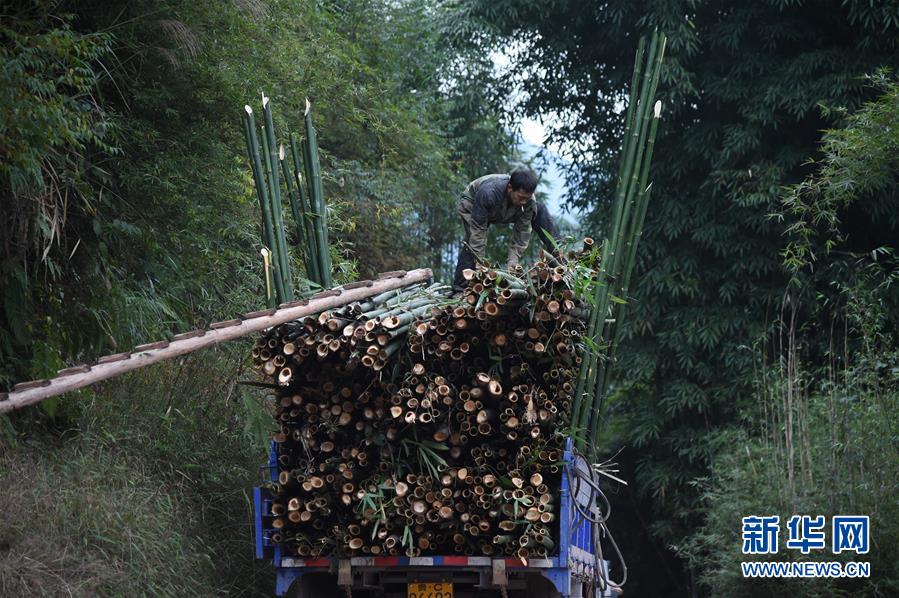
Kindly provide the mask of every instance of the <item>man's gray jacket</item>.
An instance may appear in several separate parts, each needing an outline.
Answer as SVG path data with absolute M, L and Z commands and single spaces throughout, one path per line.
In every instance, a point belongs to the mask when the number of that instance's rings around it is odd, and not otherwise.
M 489 174 L 472 181 L 465 189 L 458 205 L 460 215 L 470 231 L 467 241 L 474 255 L 480 259 L 484 258 L 487 241 L 488 224 L 514 224 L 513 234 L 508 253 L 508 266 L 517 266 L 529 243 L 531 231 L 531 224 L 535 211 L 535 201 L 533 197 L 523 206 L 517 206 L 507 199 L 506 192 L 510 177 L 508 174 Z

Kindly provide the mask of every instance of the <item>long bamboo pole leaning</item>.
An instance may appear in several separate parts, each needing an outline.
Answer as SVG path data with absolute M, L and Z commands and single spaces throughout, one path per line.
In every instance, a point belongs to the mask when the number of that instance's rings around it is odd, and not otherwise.
M 161 341 L 137 347 L 133 352 L 103 357 L 95 364 L 77 366 L 63 370 L 57 378 L 18 383 L 10 393 L 0 393 L 0 414 L 35 404 L 45 399 L 73 391 L 133 370 L 217 344 L 239 338 L 289 322 L 430 280 L 433 276 L 431 269 L 418 269 L 406 272 L 402 271 L 385 273 L 377 280 L 356 282 L 337 289 L 325 291 L 305 300 L 283 304 L 280 308 L 245 314 L 240 318 L 214 324 L 205 330 L 198 330 L 175 336 L 172 341 Z
M 654 116 L 647 145 L 647 158 L 640 179 L 640 192 L 642 196 L 639 201 L 640 209 L 636 219 L 634 234 L 630 237 L 627 249 L 627 264 L 620 294 L 621 298 L 627 298 L 629 291 L 631 278 L 636 259 L 636 252 L 641 238 L 651 191 L 651 185 L 648 181 L 650 165 L 662 107 L 661 102 L 657 101 L 654 107 Z M 617 345 L 621 330 L 621 326 L 616 326 L 616 334 L 613 348 Z M 628 304 L 624 303 L 620 308 L 620 319 L 623 320 Z
M 602 351 L 597 342 L 605 317 L 605 311 L 599 308 L 606 286 L 606 277 L 610 264 L 611 249 L 610 244 L 619 225 L 623 204 L 622 190 L 629 178 L 633 142 L 631 133 L 634 121 L 644 54 L 645 38 L 640 38 L 635 59 L 634 73 L 632 78 L 623 139 L 622 158 L 620 162 L 612 217 L 610 221 L 610 234 L 603 239 L 600 267 L 596 277 L 591 314 L 586 338 L 590 339 L 591 344 L 588 348 L 589 357 L 582 361 L 577 381 L 573 414 L 573 421 L 578 434 L 578 448 L 583 450 L 586 439 L 579 434 L 588 435 L 586 429 L 588 421 L 588 401 L 585 393 L 588 389 L 592 390 L 592 384 Z
M 628 237 L 635 232 L 631 219 L 640 211 L 635 205 L 638 194 L 639 179 L 645 161 L 650 125 L 652 119 L 654 96 L 657 85 L 662 56 L 664 51 L 665 39 L 654 33 L 647 59 L 647 67 L 644 74 L 640 98 L 637 110 L 639 117 L 634 124 L 634 133 L 636 140 L 633 159 L 629 169 L 630 178 L 627 182 L 621 219 L 613 234 L 610 276 L 610 280 L 600 304 L 600 314 L 605 314 L 610 307 L 614 307 L 612 316 L 599 329 L 599 334 L 596 343 L 604 349 L 604 358 L 599 360 L 588 384 L 588 390 L 592 389 L 592 402 L 589 427 L 592 437 L 596 438 L 600 406 L 604 399 L 605 387 L 611 360 L 611 330 L 620 320 L 620 306 L 627 300 L 614 294 L 624 274 L 625 247 L 628 243 Z
M 273 199 L 276 190 L 273 184 L 270 155 L 268 140 L 263 120 L 262 133 L 260 137 L 261 146 L 260 151 L 262 159 L 262 165 L 266 189 L 266 196 L 268 204 L 268 210 L 272 227 L 272 236 L 273 244 L 271 248 L 273 266 L 279 274 L 283 284 L 279 290 L 279 301 L 285 301 L 287 281 L 284 275 L 284 270 L 282 266 L 280 241 L 279 236 L 277 222 L 275 215 L 275 206 L 277 205 Z
M 286 159 L 286 150 L 283 144 L 279 147 L 279 159 L 283 178 L 288 194 L 292 216 L 294 218 L 298 244 L 302 250 L 302 253 L 308 278 L 310 269 L 309 260 L 309 245 L 307 241 L 303 225 L 303 217 L 300 210 L 299 200 L 297 194 L 296 183 L 291 174 L 289 165 Z
M 641 236 L 651 190 L 651 184 L 647 185 L 650 164 L 661 111 L 661 102 L 656 102 L 654 109 L 654 115 L 647 143 L 646 158 L 639 181 L 640 187 L 640 197 L 638 203 L 638 212 L 635 218 L 633 234 L 628 237 L 628 243 L 624 250 L 626 254 L 626 264 L 620 289 L 619 296 L 626 301 L 619 305 L 615 321 L 611 323 L 608 341 L 609 345 L 608 362 L 597 382 L 594 395 L 596 404 L 592 416 L 597 417 L 601 413 L 609 383 L 610 366 L 614 363 L 623 328 L 622 324 L 627 312 L 630 283 L 635 262 L 637 247 Z M 597 421 L 591 427 L 591 447 L 595 458 L 601 428 Z
M 616 288 L 625 274 L 626 247 L 630 236 L 635 233 L 636 227 L 631 223 L 632 215 L 639 214 L 640 210 L 635 204 L 637 197 L 645 197 L 638 190 L 640 174 L 649 166 L 645 159 L 648 142 L 650 115 L 650 105 L 655 95 L 665 43 L 665 38 L 654 35 L 649 54 L 638 106 L 638 117 L 634 124 L 634 135 L 637 140 L 636 151 L 630 170 L 630 180 L 626 182 L 624 209 L 625 215 L 622 221 L 622 228 L 616 231 L 612 271 L 614 285 L 608 286 L 605 301 L 600 305 L 604 312 L 607 308 L 613 314 L 602 329 L 598 342 L 604 349 L 604 358 L 598 362 L 592 381 L 592 402 L 589 427 L 593 446 L 595 449 L 599 428 L 598 421 L 607 386 L 608 375 L 613 353 L 612 328 L 621 325 L 621 306 L 627 302 L 623 297 L 615 297 L 612 291 L 619 292 Z
M 609 373 L 615 351 L 615 342 L 620 333 L 635 256 L 637 238 L 641 234 L 649 195 L 647 181 L 659 114 L 658 107 L 653 105 L 658 84 L 666 41 L 666 37 L 654 31 L 646 54 L 645 67 L 643 57 L 644 39 L 638 45 L 625 120 L 625 132 L 609 231 L 603 242 L 600 265 L 594 284 L 593 303 L 586 337 L 589 341 L 579 370 L 574 399 L 572 418 L 578 448 L 584 450 L 588 441 L 595 447 L 600 427 L 598 421 L 608 383 Z
M 584 405 L 580 422 L 589 431 L 588 438 L 592 438 L 599 415 L 597 411 L 601 400 L 599 386 L 606 378 L 609 361 L 609 328 L 617 321 L 613 291 L 615 284 L 620 278 L 624 236 L 630 227 L 629 220 L 635 196 L 636 179 L 641 167 L 647 131 L 645 126 L 648 98 L 652 85 L 654 60 L 659 46 L 658 37 L 653 35 L 640 88 L 635 118 L 629 131 L 629 146 L 625 156 L 625 174 L 618 187 L 616 199 L 620 206 L 619 218 L 613 225 L 604 257 L 608 257 L 610 264 L 605 273 L 607 277 L 600 289 L 601 294 L 595 308 L 598 321 L 594 343 L 600 350 L 600 354 L 590 372 L 586 385 L 591 401 Z M 605 319 L 607 312 L 611 317 Z
M 638 47 L 635 55 L 634 70 L 629 91 L 629 98 L 626 114 L 622 153 L 616 184 L 616 199 L 613 204 L 612 227 L 617 226 L 622 208 L 622 202 L 618 200 L 620 194 L 617 190 L 621 188 L 627 179 L 626 171 L 632 140 L 630 134 L 634 121 L 645 47 L 645 37 L 641 37 L 638 43 Z M 586 411 L 584 394 L 591 371 L 596 365 L 595 359 L 585 359 L 581 363 L 577 382 L 573 410 L 573 419 L 576 428 L 583 429 L 586 424 Z M 594 308 L 591 313 L 587 335 L 591 342 L 595 339 L 600 317 L 600 311 L 596 307 L 600 300 L 600 295 L 604 281 L 604 266 L 598 274 L 593 299 Z M 602 241 L 602 257 L 601 266 L 606 264 L 606 250 L 609 244 L 608 237 Z M 595 345 L 589 348 L 590 354 L 600 351 L 599 347 Z
M 262 94 L 264 120 L 260 142 L 252 116 L 252 109 L 247 105 L 244 127 L 257 191 L 263 211 L 264 243 L 269 248 L 278 301 L 292 300 L 294 295 L 292 281 L 290 252 L 285 232 L 281 182 L 283 176 L 296 228 L 297 237 L 302 250 L 307 279 L 324 288 L 332 286 L 331 267 L 327 227 L 327 209 L 322 186 L 316 132 L 312 124 L 310 104 L 307 98 L 304 116 L 305 137 L 301 148 L 292 132 L 289 136 L 291 160 L 287 159 L 285 146 L 277 142 L 274 126 L 273 108 L 270 98 Z

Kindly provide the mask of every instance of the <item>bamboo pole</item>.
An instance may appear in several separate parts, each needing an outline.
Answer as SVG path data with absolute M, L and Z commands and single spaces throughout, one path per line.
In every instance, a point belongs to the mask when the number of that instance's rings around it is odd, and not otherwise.
M 308 278 L 310 269 L 310 257 L 309 246 L 305 234 L 303 223 L 303 219 L 300 208 L 295 181 L 291 175 L 289 166 L 286 159 L 286 151 L 283 143 L 279 149 L 279 159 L 284 180 L 288 193 L 292 215 L 294 219 L 298 243 L 301 248 L 304 264 Z
M 274 308 L 276 305 L 276 300 L 274 291 L 271 280 L 271 268 L 270 253 L 267 248 L 263 247 L 261 250 L 261 254 L 263 258 L 264 273 L 264 277 L 266 293 L 266 303 L 269 308 Z
M 323 286 L 331 286 L 331 263 L 327 227 L 327 210 L 323 192 L 316 132 L 312 121 L 311 104 L 307 98 L 305 114 L 306 143 L 308 159 L 307 170 L 309 174 L 309 181 L 316 219 L 316 233 L 319 246 L 321 266 L 321 273 L 323 277 Z
M 161 341 L 160 347 L 114 357 L 96 365 L 78 367 L 78 372 L 50 379 L 28 383 L 25 388 L 9 392 L 4 400 L 0 394 L 0 414 L 8 412 L 37 403 L 45 399 L 72 391 L 133 370 L 217 344 L 245 336 L 331 309 L 336 308 L 392 290 L 409 286 L 431 279 L 434 273 L 429 269 L 420 269 L 407 272 L 387 273 L 383 279 L 372 281 L 370 287 L 358 282 L 345 289 L 324 292 L 321 297 L 314 296 L 308 300 L 257 315 L 248 314 L 244 320 L 238 319 L 215 325 L 208 330 L 188 333 L 171 341 Z
M 627 255 L 623 281 L 620 288 L 620 295 L 623 299 L 628 300 L 629 288 L 635 262 L 637 248 L 641 237 L 651 190 L 651 186 L 648 182 L 649 169 L 654 147 L 661 110 L 661 102 L 657 101 L 654 107 L 654 115 L 647 143 L 646 158 L 639 181 L 640 197 L 638 203 L 639 209 L 634 222 L 634 231 L 628 240 L 628 245 L 625 249 Z M 620 304 L 610 336 L 610 361 L 614 363 L 615 357 L 623 328 L 622 324 L 627 312 L 628 303 Z M 597 385 L 597 391 L 599 398 L 597 407 L 593 415 L 601 413 L 608 381 L 609 368 L 605 368 L 603 375 Z M 595 451 L 598 443 L 599 425 L 593 425 L 591 445 Z
M 657 101 L 654 108 L 654 116 L 647 147 L 647 158 L 643 172 L 640 178 L 641 199 L 639 203 L 640 209 L 635 222 L 635 229 L 627 248 L 627 263 L 621 291 L 622 298 L 627 298 L 631 277 L 635 263 L 637 248 L 642 235 L 651 189 L 651 183 L 648 183 L 649 168 L 654 148 L 658 125 L 661 114 L 661 102 Z M 627 305 L 627 304 L 621 306 L 619 313 L 622 321 Z M 620 324 L 617 328 L 621 330 Z
M 624 237 L 628 228 L 628 222 L 634 203 L 637 183 L 645 148 L 648 131 L 647 123 L 649 115 L 648 102 L 653 74 L 652 69 L 659 44 L 658 36 L 654 34 L 651 41 L 636 111 L 636 117 L 632 128 L 633 142 L 630 148 L 625 169 L 627 176 L 617 193 L 616 201 L 621 207 L 611 233 L 608 238 L 609 242 L 603 254 L 603 258 L 609 257 L 609 265 L 606 274 L 610 280 L 604 285 L 599 303 L 595 305 L 597 326 L 595 333 L 594 342 L 604 353 L 591 370 L 585 388 L 591 391 L 592 417 L 583 418 L 583 425 L 593 427 L 588 423 L 597 416 L 595 412 L 599 400 L 596 389 L 597 380 L 604 378 L 604 371 L 608 366 L 607 331 L 611 323 L 605 322 L 613 294 L 612 281 L 617 281 L 620 275 L 620 268 Z
M 654 101 L 659 78 L 666 40 L 665 36 L 654 31 L 643 68 L 643 39 L 638 46 L 628 108 L 625 119 L 625 134 L 609 233 L 603 241 L 601 261 L 594 288 L 593 303 L 587 336 L 591 341 L 591 350 L 581 364 L 576 386 L 573 410 L 573 425 L 577 434 L 584 433 L 584 437 L 578 436 L 576 445 L 583 451 L 589 438 L 594 446 L 598 435 L 598 419 L 608 379 L 608 372 L 622 316 L 626 313 L 621 304 L 627 298 L 617 296 L 627 292 L 635 255 L 634 237 L 640 233 L 645 216 L 646 200 L 645 186 L 658 119 L 651 117 L 650 103 Z
M 247 144 L 263 221 L 263 229 L 265 242 L 269 251 L 274 252 L 276 248 L 276 243 L 265 174 L 261 157 L 255 122 L 252 109 L 249 105 L 245 105 L 244 121 Z M 279 298 L 284 297 L 280 268 L 273 268 L 276 292 Z
M 306 232 L 306 252 L 309 257 L 307 267 L 307 277 L 322 286 L 323 281 L 319 264 L 320 260 L 318 254 L 311 206 L 307 187 L 304 167 L 300 157 L 300 152 L 295 135 L 291 132 L 290 137 L 291 152 L 295 175 L 294 180 L 299 193 L 299 206 L 302 219 L 301 224 Z
M 605 319 L 605 312 L 598 307 L 608 267 L 609 239 L 613 238 L 619 225 L 623 203 L 626 181 L 629 180 L 634 144 L 632 133 L 639 96 L 645 43 L 645 38 L 641 37 L 635 57 L 634 72 L 632 78 L 626 115 L 622 150 L 612 217 L 610 221 L 611 225 L 611 233 L 603 240 L 601 266 L 596 282 L 591 317 L 588 328 L 587 337 L 595 343 L 601 319 Z M 587 388 L 592 388 L 588 383 L 588 379 L 597 365 L 597 358 L 583 360 L 576 384 L 574 411 L 576 428 L 581 429 L 586 427 L 586 400 L 584 394 Z M 600 351 L 599 345 L 594 344 L 591 353 Z M 578 447 L 582 451 L 585 443 L 579 438 Z
M 281 270 L 284 293 L 280 301 L 293 301 L 293 288 L 289 252 L 286 241 L 283 220 L 283 205 L 281 195 L 278 154 L 279 150 L 274 131 L 273 116 L 270 99 L 262 93 L 263 110 L 265 121 L 265 133 L 264 137 L 266 153 L 268 162 L 271 210 L 272 210 L 275 239 L 277 246 L 276 260 Z
M 639 214 L 641 208 L 636 205 L 637 197 L 645 198 L 640 187 L 640 177 L 648 176 L 649 160 L 654 143 L 649 143 L 650 130 L 659 122 L 653 116 L 656 107 L 652 105 L 658 83 L 666 41 L 665 37 L 654 33 L 650 49 L 638 111 L 640 115 L 640 129 L 637 152 L 626 195 L 622 229 L 616 238 L 616 245 L 613 266 L 615 280 L 620 281 L 624 275 L 629 277 L 629 272 L 623 272 L 624 262 L 627 258 L 625 247 L 632 244 L 631 237 L 637 232 L 636 223 L 630 223 L 631 212 Z M 595 452 L 599 431 L 598 417 L 605 396 L 608 374 L 613 353 L 613 327 L 620 327 L 621 307 L 626 298 L 620 297 L 610 321 L 603 327 L 601 337 L 606 349 L 606 358 L 598 364 L 593 382 L 590 434 L 592 440 L 591 444 Z M 607 296 L 612 297 L 611 287 Z M 603 304 L 609 305 L 608 298 Z

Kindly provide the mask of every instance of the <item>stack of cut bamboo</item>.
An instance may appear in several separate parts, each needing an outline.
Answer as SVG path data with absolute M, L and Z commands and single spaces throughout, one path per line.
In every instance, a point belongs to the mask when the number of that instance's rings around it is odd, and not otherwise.
M 277 424 L 278 482 L 272 485 L 274 540 L 292 555 L 378 555 L 461 554 L 546 556 L 558 543 L 557 512 L 562 447 L 569 428 L 574 379 L 580 360 L 578 345 L 588 312 L 574 294 L 580 277 L 591 275 L 596 251 L 590 245 L 562 267 L 541 263 L 525 274 L 483 269 L 465 272 L 469 284 L 462 299 L 449 299 L 441 286 L 411 287 L 273 329 L 253 348 L 254 364 L 278 386 Z

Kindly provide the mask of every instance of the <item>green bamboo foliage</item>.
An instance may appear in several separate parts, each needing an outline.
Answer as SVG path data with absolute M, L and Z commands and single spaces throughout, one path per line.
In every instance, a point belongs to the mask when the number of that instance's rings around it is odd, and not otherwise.
M 589 440 L 594 451 L 601 430 L 599 419 L 609 382 L 609 369 L 614 359 L 615 347 L 620 335 L 637 247 L 641 234 L 650 195 L 649 169 L 662 106 L 655 99 L 666 43 L 665 36 L 654 32 L 646 51 L 644 38 L 639 41 L 625 119 L 625 131 L 612 213 L 607 236 L 603 239 L 600 266 L 595 278 L 591 315 L 586 336 L 587 350 L 582 361 L 576 385 L 572 416 L 579 449 L 584 450 Z
M 267 255 L 264 261 L 266 288 L 274 286 L 273 293 L 267 292 L 267 303 L 271 305 L 292 300 L 294 296 L 293 279 L 291 272 L 291 255 L 287 240 L 283 211 L 283 190 L 288 198 L 298 245 L 301 250 L 307 279 L 321 287 L 332 286 L 330 253 L 327 232 L 326 205 L 322 186 L 316 135 L 312 123 L 308 100 L 304 120 L 306 135 L 301 147 L 292 133 L 289 138 L 291 156 L 288 160 L 286 146 L 278 143 L 274 126 L 274 117 L 270 99 L 263 94 L 262 99 L 264 120 L 260 137 L 250 105 L 245 107 L 244 130 L 256 191 L 262 213 L 263 227 L 263 242 Z

